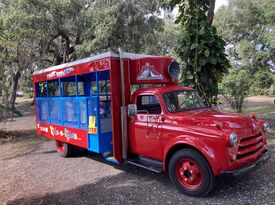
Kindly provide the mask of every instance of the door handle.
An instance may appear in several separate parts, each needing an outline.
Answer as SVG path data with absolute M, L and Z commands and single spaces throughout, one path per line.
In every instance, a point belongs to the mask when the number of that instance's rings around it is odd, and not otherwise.
M 165 117 L 160 117 L 160 121 L 163 122 L 165 121 Z

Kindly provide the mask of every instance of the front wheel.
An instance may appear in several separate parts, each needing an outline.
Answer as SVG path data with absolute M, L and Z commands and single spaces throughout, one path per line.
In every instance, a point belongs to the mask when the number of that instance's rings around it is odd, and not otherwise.
M 204 196 L 208 194 L 212 189 L 214 184 L 215 178 L 209 165 L 202 155 L 195 150 L 191 149 L 184 149 L 176 152 L 172 157 L 169 163 L 169 175 L 172 182 L 181 192 L 187 195 L 192 196 Z
M 67 158 L 65 157 L 70 157 L 72 153 L 72 149 L 73 149 L 72 145 L 66 143 L 61 141 L 56 140 L 56 147 L 58 154 L 62 157 Z

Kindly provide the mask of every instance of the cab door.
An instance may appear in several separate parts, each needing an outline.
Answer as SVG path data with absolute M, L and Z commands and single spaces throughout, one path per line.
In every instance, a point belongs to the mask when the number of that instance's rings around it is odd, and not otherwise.
M 138 112 L 136 117 L 130 119 L 130 148 L 132 153 L 146 157 L 153 158 L 153 159 L 162 160 L 162 142 L 161 135 L 162 127 L 161 116 L 162 110 L 159 101 L 158 97 L 154 95 L 139 95 L 136 99 L 137 108 Z

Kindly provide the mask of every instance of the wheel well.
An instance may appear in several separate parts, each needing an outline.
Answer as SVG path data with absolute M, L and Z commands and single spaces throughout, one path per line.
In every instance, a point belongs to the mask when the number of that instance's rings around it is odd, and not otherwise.
M 201 154 L 201 155 L 208 163 L 213 173 L 212 165 L 211 167 L 211 165 L 207 159 L 205 157 L 199 150 L 192 146 L 187 144 L 180 144 L 176 145 L 171 148 L 170 149 L 167 154 L 165 160 L 165 169 L 168 170 L 169 162 L 171 158 L 173 155 L 174 154 L 178 151 L 182 149 L 184 149 L 188 148 L 196 150 L 197 152 Z

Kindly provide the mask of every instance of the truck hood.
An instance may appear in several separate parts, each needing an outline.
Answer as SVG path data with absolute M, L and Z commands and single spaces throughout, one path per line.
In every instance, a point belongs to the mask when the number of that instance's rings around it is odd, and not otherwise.
M 232 113 L 228 113 L 210 109 L 193 109 L 195 110 L 191 110 L 175 113 L 173 113 L 173 117 L 175 121 L 179 124 L 188 125 L 193 125 L 209 127 L 217 127 L 221 125 L 222 123 L 222 128 L 225 129 L 234 129 L 249 128 L 254 127 L 255 129 L 256 124 L 254 119 L 248 116 L 240 114 Z

